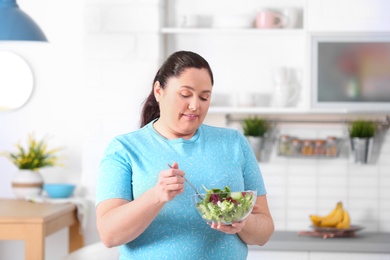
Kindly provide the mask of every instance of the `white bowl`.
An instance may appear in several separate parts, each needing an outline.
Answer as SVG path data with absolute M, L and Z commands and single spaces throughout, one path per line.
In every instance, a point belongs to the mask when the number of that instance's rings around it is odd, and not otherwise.
M 217 15 L 213 17 L 213 27 L 218 28 L 253 28 L 254 26 L 254 17 L 253 17 L 249 15 Z

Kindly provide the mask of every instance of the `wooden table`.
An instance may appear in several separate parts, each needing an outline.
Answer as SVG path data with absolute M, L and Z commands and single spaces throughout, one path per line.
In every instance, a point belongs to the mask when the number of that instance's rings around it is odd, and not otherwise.
M 0 240 L 25 240 L 25 260 L 45 260 L 45 237 L 63 228 L 69 227 L 69 253 L 83 246 L 83 238 L 79 231 L 80 225 L 76 213 L 77 208 L 73 203 L 55 204 L 38 204 L 22 200 L 10 199 L 0 199 Z

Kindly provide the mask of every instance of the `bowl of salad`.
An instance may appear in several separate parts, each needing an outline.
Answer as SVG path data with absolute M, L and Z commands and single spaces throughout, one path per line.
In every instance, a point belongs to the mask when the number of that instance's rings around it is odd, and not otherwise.
M 209 223 L 214 222 L 221 223 L 225 225 L 230 225 L 235 222 L 241 222 L 247 218 L 253 209 L 257 196 L 256 191 L 251 191 L 253 190 L 232 192 L 228 186 L 223 189 L 215 188 L 208 190 L 207 188 L 205 194 L 198 194 L 193 196 L 196 210 L 205 221 Z

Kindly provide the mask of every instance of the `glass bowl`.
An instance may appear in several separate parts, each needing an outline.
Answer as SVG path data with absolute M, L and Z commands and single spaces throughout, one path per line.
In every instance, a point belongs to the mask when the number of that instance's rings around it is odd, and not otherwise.
M 240 222 L 244 220 L 248 217 L 252 210 L 254 206 L 256 201 L 257 195 L 256 191 L 249 190 L 247 191 L 229 192 L 213 193 L 201 194 L 197 195 L 193 195 L 193 199 L 196 209 L 199 214 L 206 222 L 210 223 L 214 222 L 219 223 L 226 225 L 230 225 L 235 222 Z

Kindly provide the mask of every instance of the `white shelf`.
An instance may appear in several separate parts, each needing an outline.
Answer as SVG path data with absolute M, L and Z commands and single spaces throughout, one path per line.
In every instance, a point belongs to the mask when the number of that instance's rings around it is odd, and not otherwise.
M 268 115 L 277 114 L 291 114 L 295 115 L 308 114 L 344 114 L 348 113 L 348 110 L 338 109 L 314 109 L 291 107 L 285 107 L 281 108 L 275 107 L 224 107 L 210 106 L 208 114 L 238 114 L 236 115 L 243 114 L 261 114 L 265 115 L 270 114 Z
M 222 33 L 226 33 L 233 34 L 231 33 L 248 34 L 259 34 L 276 35 L 281 36 L 285 35 L 285 36 L 293 34 L 304 34 L 304 30 L 300 28 L 294 29 L 267 29 L 245 28 L 189 28 L 169 27 L 165 27 L 161 29 L 161 33 L 166 34 L 184 34 L 182 33 L 194 34 L 198 33 L 200 34 L 211 33 L 209 34 Z

